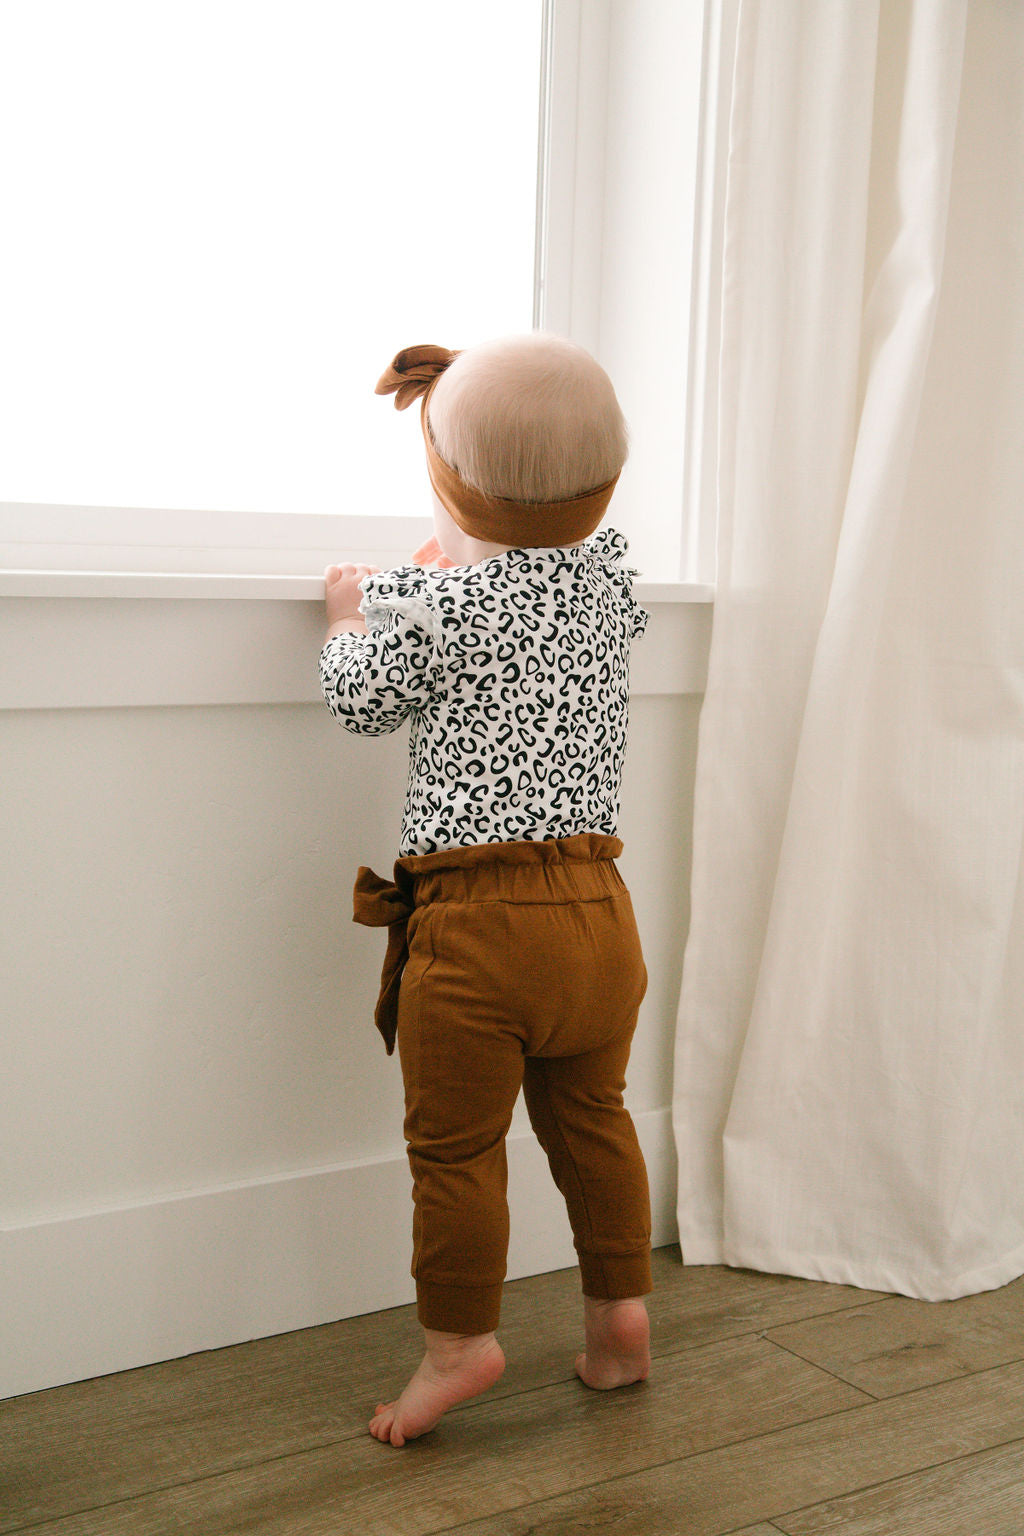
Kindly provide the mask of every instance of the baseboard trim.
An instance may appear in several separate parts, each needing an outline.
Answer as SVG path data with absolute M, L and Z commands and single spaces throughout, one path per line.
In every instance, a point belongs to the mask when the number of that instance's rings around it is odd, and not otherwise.
M 408 1271 L 411 1209 L 408 1170 L 403 1156 L 293 1174 L 0 1232 L 4 1298 L 0 1350 L 0 1397 L 8 1397 L 407 1303 L 414 1295 Z M 512 1228 L 509 1279 L 571 1266 L 575 1260 L 564 1209 L 533 1136 L 515 1135 L 508 1142 Z M 655 1244 L 675 1241 L 676 1166 L 669 1107 L 634 1115 L 650 1175 Z

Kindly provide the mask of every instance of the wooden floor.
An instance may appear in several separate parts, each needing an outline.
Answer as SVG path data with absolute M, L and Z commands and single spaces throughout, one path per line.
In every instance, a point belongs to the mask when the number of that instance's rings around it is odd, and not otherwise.
M 609 1394 L 592 1393 L 574 1379 L 571 1361 L 579 1339 L 578 1279 L 572 1270 L 508 1285 L 501 1336 L 510 1365 L 497 1389 L 448 1415 L 433 1433 L 399 1452 L 374 1442 L 364 1428 L 377 1399 L 398 1390 L 419 1358 L 419 1334 L 409 1307 L 0 1402 L 0 1529 L 54 1536 L 405 1536 L 573 1536 L 613 1530 L 619 1536 L 720 1536 L 1024 1536 L 1024 1281 L 958 1302 L 936 1304 L 743 1271 L 681 1267 L 677 1249 L 656 1254 L 656 1291 L 650 1302 L 655 1362 L 650 1382 Z

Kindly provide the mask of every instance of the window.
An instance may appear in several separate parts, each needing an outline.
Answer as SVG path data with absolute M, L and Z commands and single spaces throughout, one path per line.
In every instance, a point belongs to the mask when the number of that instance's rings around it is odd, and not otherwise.
M 539 323 L 587 344 L 610 370 L 631 426 L 632 452 L 613 509 L 647 580 L 706 582 L 713 577 L 713 532 L 703 514 L 714 435 L 714 242 L 722 195 L 720 142 L 728 98 L 719 92 L 736 0 L 518 0 L 498 6 L 471 0 L 393 0 L 386 6 L 303 0 L 0 0 L 0 195 L 11 236 L 0 247 L 0 540 L 0 564 L 314 573 L 323 554 L 380 559 L 380 546 L 408 549 L 409 517 L 429 515 L 417 426 L 371 392 L 393 350 L 420 339 L 456 345 Z
M 0 496 L 8 501 L 288 513 L 407 513 L 426 511 L 417 430 L 372 393 L 393 351 L 420 340 L 451 345 L 532 326 L 542 0 L 491 7 L 476 0 L 391 0 L 385 5 L 304 0 L 5 0 L 0 9 L 0 198 L 6 231 L 0 263 L 0 419 L 4 424 Z

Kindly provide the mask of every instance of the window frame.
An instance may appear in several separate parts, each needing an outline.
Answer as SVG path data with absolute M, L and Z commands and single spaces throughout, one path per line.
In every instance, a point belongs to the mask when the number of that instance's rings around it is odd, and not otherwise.
M 404 560 L 430 530 L 429 513 L 414 517 L 228 510 L 194 511 L 0 502 L 0 568 L 7 573 L 0 592 L 11 593 L 13 571 L 246 578 L 266 577 L 266 596 L 275 595 L 272 579 L 310 578 L 339 556 L 381 565 Z M 545 0 L 542 35 L 534 310 L 534 325 L 573 337 L 601 357 L 610 332 L 626 323 L 606 302 L 604 233 L 616 211 L 609 204 L 608 108 L 616 30 L 636 9 L 611 0 Z M 693 233 L 678 441 L 679 512 L 683 531 L 678 558 L 647 574 L 660 591 L 706 600 L 714 581 L 713 454 L 716 430 L 717 293 L 714 284 L 721 244 L 728 103 L 727 78 L 738 0 L 689 0 L 688 24 L 700 33 L 700 72 Z

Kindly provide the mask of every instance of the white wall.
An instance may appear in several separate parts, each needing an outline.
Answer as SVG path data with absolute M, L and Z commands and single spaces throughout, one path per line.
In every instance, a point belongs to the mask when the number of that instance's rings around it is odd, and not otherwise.
M 404 786 L 406 735 L 370 741 L 347 736 L 314 698 L 319 612 L 312 604 L 265 604 L 298 646 L 296 684 L 275 678 L 268 702 L 215 702 L 254 691 L 243 640 L 254 604 L 192 604 L 193 630 L 214 625 L 204 667 L 140 646 L 139 622 L 172 633 L 172 605 L 85 601 L 93 623 L 139 672 L 113 691 L 180 697 L 189 673 L 208 704 L 8 709 L 0 714 L 5 858 L 0 876 L 4 1033 L 0 1265 L 5 1277 L 0 1326 L 0 1396 L 408 1301 L 409 1183 L 404 1156 L 400 1073 L 371 1024 L 385 935 L 351 923 L 351 881 L 360 862 L 386 873 L 394 856 Z M 679 647 L 679 615 L 656 603 L 636 686 L 670 691 L 635 693 L 620 833 L 651 978 L 634 1054 L 629 1093 L 651 1167 L 658 1242 L 673 1240 L 674 1169 L 669 1128 L 671 1046 L 687 912 L 691 791 L 699 698 L 685 678 L 658 663 Z M 86 697 L 99 665 L 87 631 L 60 633 L 75 604 L 15 599 L 4 603 L 0 637 L 22 636 L 24 688 Z M 513 1276 L 573 1263 L 566 1218 L 520 1112 L 512 1139 Z M 697 653 L 706 642 L 706 608 L 694 632 Z

